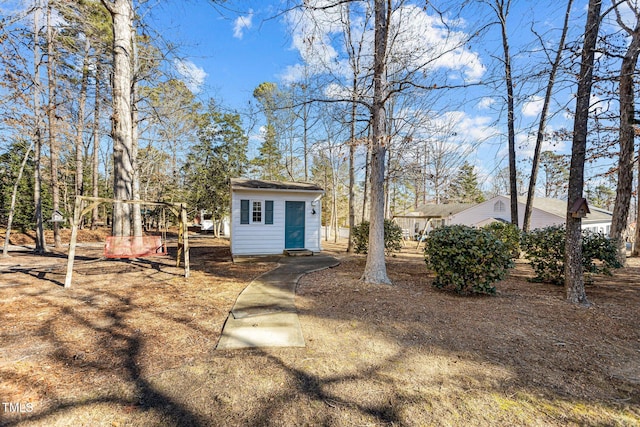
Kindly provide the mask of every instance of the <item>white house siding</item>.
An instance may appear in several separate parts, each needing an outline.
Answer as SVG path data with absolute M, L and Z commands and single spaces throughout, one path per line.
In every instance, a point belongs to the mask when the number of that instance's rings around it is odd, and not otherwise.
M 496 196 L 496 197 L 467 209 L 452 216 L 448 224 L 461 224 L 469 226 L 474 226 L 491 218 L 501 219 L 510 223 L 510 198 L 503 196 Z M 559 208 L 560 202 L 556 200 L 552 201 L 547 201 L 550 199 L 535 199 L 535 204 L 532 210 L 530 229 L 544 228 L 553 225 L 563 225 L 565 221 L 564 207 Z M 582 229 L 592 229 L 593 231 L 608 232 L 611 222 L 610 218 L 600 221 L 591 219 L 590 221 L 589 216 L 583 221 Z M 525 202 L 519 201 L 518 205 L 519 227 L 522 227 L 524 220 Z M 496 212 L 495 207 L 497 202 L 502 202 L 505 210 Z M 544 211 L 547 207 L 552 212 Z M 605 211 L 598 210 L 601 211 L 600 218 Z M 557 211 L 562 211 L 562 215 L 558 214 Z M 592 209 L 593 212 L 598 209 Z
M 315 252 L 321 251 L 320 240 L 321 203 L 319 199 L 321 195 L 316 192 L 278 191 L 259 189 L 261 190 L 247 190 L 241 189 L 232 191 L 231 249 L 233 255 L 247 255 L 280 254 L 284 251 L 285 237 L 285 201 L 305 201 L 305 248 Z M 262 223 L 240 224 L 241 200 L 262 201 Z M 264 224 L 266 199 L 274 201 L 273 212 L 273 224 Z M 312 214 L 311 202 L 317 200 L 315 208 L 316 214 Z
M 593 232 L 600 233 L 607 235 L 609 235 L 611 227 L 611 221 L 605 222 L 592 222 L 583 220 L 582 229 L 587 229 Z

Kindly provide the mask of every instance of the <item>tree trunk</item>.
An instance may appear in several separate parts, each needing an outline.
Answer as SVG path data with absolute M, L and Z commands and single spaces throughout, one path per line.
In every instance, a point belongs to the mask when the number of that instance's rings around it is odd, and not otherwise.
M 524 232 L 529 232 L 530 226 L 533 202 L 535 195 L 541 150 L 544 138 L 549 107 L 551 101 L 556 75 L 562 60 L 562 54 L 564 50 L 565 40 L 568 29 L 571 7 L 574 0 L 568 0 L 562 33 L 555 59 L 552 66 L 546 91 L 538 129 L 532 164 L 532 170 L 530 178 L 522 228 Z
M 83 141 L 85 112 L 89 71 L 89 65 L 88 65 L 90 45 L 89 38 L 86 38 L 85 43 L 85 48 L 83 60 L 81 85 L 80 89 L 78 110 L 77 127 L 77 131 L 75 145 L 75 167 L 76 171 L 75 176 L 75 195 L 84 195 L 84 166 L 83 161 L 84 145 Z
M 334 243 L 337 243 L 338 239 L 339 230 L 338 229 L 338 205 L 337 207 L 338 197 L 337 193 L 338 191 L 337 187 L 338 181 L 338 167 L 334 167 L 332 171 L 332 220 L 333 218 L 332 224 L 334 235 Z M 332 159 L 332 166 L 334 163 Z
M 30 153 L 34 146 L 33 140 L 25 153 L 19 170 L 18 175 L 14 183 L 8 215 L 6 229 L 5 240 L 3 250 L 3 257 L 9 257 L 8 250 L 12 225 L 15 209 L 16 200 L 19 184 L 22 178 L 25 166 L 28 160 Z
M 640 194 L 638 194 L 638 202 L 636 208 L 636 221 L 635 234 L 633 240 L 634 241 L 631 255 L 635 257 L 640 256 Z M 637 189 L 640 189 L 640 147 L 638 153 L 638 178 Z
M 351 254 L 354 250 L 353 239 L 353 235 L 352 233 L 355 226 L 355 163 L 356 141 L 355 135 L 356 131 L 356 111 L 357 105 L 354 98 L 355 98 L 357 87 L 357 78 L 354 71 L 354 76 L 352 82 L 352 94 L 351 113 L 350 134 L 349 157 L 349 167 L 348 210 L 348 227 L 349 225 L 347 252 Z
M 627 29 L 631 36 L 631 40 L 621 65 L 619 89 L 620 105 L 620 123 L 619 138 L 620 148 L 618 178 L 616 190 L 616 195 L 610 232 L 610 237 L 617 242 L 618 252 L 618 257 L 621 263 L 626 264 L 626 242 L 622 236 L 627 226 L 631 197 L 633 189 L 634 145 L 635 132 L 634 127 L 635 106 L 634 87 L 634 74 L 640 51 L 640 21 L 636 21 L 636 25 L 633 30 Z
M 58 176 L 58 161 L 59 149 L 57 141 L 56 110 L 56 82 L 55 69 L 54 40 L 53 27 L 51 23 L 52 6 L 50 0 L 47 9 L 47 67 L 48 89 L 48 105 L 47 109 L 50 155 L 50 165 L 52 201 L 53 212 L 58 212 L 60 209 L 60 190 Z M 53 222 L 54 246 L 57 249 L 61 248 L 60 222 Z
M 138 142 L 138 111 L 137 96 L 139 69 L 139 61 L 135 28 L 131 25 L 133 61 L 133 67 L 134 71 L 133 75 L 131 99 L 131 128 L 132 156 L 131 160 L 132 166 L 133 176 L 132 192 L 133 200 L 140 200 L 140 172 L 137 163 L 138 151 L 139 147 Z M 133 235 L 138 237 L 143 235 L 142 224 L 141 204 L 136 203 L 131 207 L 132 211 Z
M 98 65 L 99 60 L 96 58 L 95 85 L 95 99 L 94 112 L 93 135 L 92 169 L 92 197 L 99 197 L 99 153 L 100 139 L 99 135 L 100 119 L 100 106 L 101 102 L 100 95 L 100 68 Z M 92 218 L 91 229 L 96 229 L 99 218 L 99 208 L 97 204 L 93 209 Z
M 391 200 L 390 196 L 392 187 L 392 178 L 389 173 L 391 169 L 391 160 L 392 152 L 390 147 L 386 144 L 385 160 L 386 164 L 385 169 L 384 192 L 384 218 L 390 218 Z
M 588 130 L 588 123 L 591 91 L 593 78 L 593 69 L 597 37 L 601 19 L 600 14 L 601 0 L 590 0 L 586 25 L 576 101 L 576 109 L 574 121 L 574 126 L 568 194 L 568 205 L 566 221 L 565 272 L 565 289 L 568 302 L 585 305 L 589 305 L 585 291 L 582 260 L 582 221 L 579 216 L 573 217 L 571 207 L 583 197 L 585 156 Z
M 348 205 L 348 227 L 349 225 L 348 239 L 347 252 L 352 253 L 354 249 L 352 239 L 352 233 L 355 226 L 355 158 L 356 144 L 353 138 L 349 147 L 349 172 Z
M 113 2 L 106 0 L 101 0 L 110 13 L 113 21 L 113 105 L 112 128 L 114 167 L 114 199 L 119 200 L 131 200 L 133 196 L 133 151 L 131 113 L 131 78 L 132 38 L 131 25 L 133 12 L 131 0 L 117 0 Z M 113 212 L 112 235 L 117 236 L 131 236 L 131 205 L 115 202 Z
M 373 102 L 371 108 L 372 138 L 371 165 L 371 205 L 369 239 L 369 245 L 365 269 L 361 280 L 367 283 L 378 284 L 392 284 L 386 273 L 384 238 L 384 191 L 386 140 L 387 139 L 385 105 L 388 94 L 385 76 L 388 33 L 388 23 L 389 5 L 386 0 L 375 0 L 374 66 L 373 75 L 374 87 Z
M 365 164 L 365 173 L 363 185 L 363 192 L 362 213 L 361 222 L 366 218 L 369 187 L 368 182 L 369 184 L 370 175 L 371 153 L 371 145 L 368 141 L 366 145 Z
M 34 164 L 34 202 L 36 225 L 36 232 L 35 253 L 42 253 L 48 252 L 44 232 L 42 209 L 42 197 L 41 192 L 42 186 L 41 165 L 42 139 L 42 124 L 40 106 L 41 89 L 40 74 L 39 70 L 41 58 L 39 44 L 39 40 L 41 5 L 40 0 L 36 0 L 34 7 L 34 81 L 33 89 L 34 99 L 35 134 Z
M 510 52 L 507 33 L 506 20 L 510 6 L 510 0 L 507 0 L 506 6 L 504 0 L 496 0 L 496 10 L 500 22 L 504 56 L 505 78 L 505 82 L 507 90 L 507 104 L 508 114 L 507 118 L 508 134 L 508 149 L 509 171 L 510 204 L 511 210 L 511 222 L 517 226 L 519 221 L 518 216 L 517 183 L 516 157 L 515 148 L 515 112 L 512 73 L 510 57 Z

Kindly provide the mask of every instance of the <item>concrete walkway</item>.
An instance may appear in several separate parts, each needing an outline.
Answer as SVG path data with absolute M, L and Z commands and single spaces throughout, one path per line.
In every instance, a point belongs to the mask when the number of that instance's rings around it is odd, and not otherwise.
M 300 257 L 283 257 L 278 260 L 278 267 L 262 275 L 250 283 L 238 297 L 226 321 L 216 350 L 259 347 L 304 347 L 305 344 L 295 306 L 295 291 L 298 281 L 304 274 L 336 266 L 340 263 L 333 257 L 321 255 Z

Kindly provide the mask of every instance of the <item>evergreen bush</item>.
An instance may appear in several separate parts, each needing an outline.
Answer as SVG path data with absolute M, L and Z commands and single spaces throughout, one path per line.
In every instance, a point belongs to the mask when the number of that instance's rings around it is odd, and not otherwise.
M 385 252 L 387 255 L 391 255 L 396 252 L 399 252 L 402 246 L 402 230 L 400 226 L 390 220 L 386 219 L 384 221 L 384 230 Z M 365 254 L 368 252 L 369 226 L 369 221 L 362 221 L 359 225 L 355 226 L 352 235 L 355 252 L 359 254 Z
M 518 258 L 520 254 L 521 231 L 515 224 L 502 222 L 494 222 L 483 227 L 483 228 L 493 234 L 505 244 L 512 255 L 513 258 Z
M 564 226 L 555 225 L 540 229 L 536 229 L 523 234 L 522 239 L 522 248 L 525 253 L 525 258 L 529 260 L 533 269 L 536 274 L 535 281 L 548 282 L 559 284 L 563 283 L 564 269 L 564 257 L 566 232 Z
M 583 265 L 586 273 L 590 273 L 612 275 L 611 269 L 622 268 L 623 266 L 618 257 L 617 246 L 616 241 L 610 239 L 602 233 L 597 233 L 584 229 L 582 242 L 583 258 Z M 597 264 L 594 260 L 598 260 Z
M 434 271 L 436 275 L 433 285 L 438 288 L 453 287 L 457 293 L 470 293 L 495 294 L 496 290 L 494 283 L 501 280 L 506 276 L 508 269 L 513 267 L 512 254 L 510 248 L 491 232 L 462 225 L 440 227 L 430 232 L 426 240 L 425 253 L 425 260 L 428 268 Z
M 560 285 L 564 284 L 564 258 L 566 231 L 563 225 L 557 225 L 531 231 L 523 235 L 522 242 L 522 248 L 525 253 L 525 258 L 529 260 L 533 269 L 536 274 L 535 281 L 549 282 Z M 585 273 L 594 273 L 611 274 L 611 269 L 622 267 L 617 257 L 616 243 L 602 234 L 584 230 L 582 234 L 582 247 L 583 257 L 582 262 Z

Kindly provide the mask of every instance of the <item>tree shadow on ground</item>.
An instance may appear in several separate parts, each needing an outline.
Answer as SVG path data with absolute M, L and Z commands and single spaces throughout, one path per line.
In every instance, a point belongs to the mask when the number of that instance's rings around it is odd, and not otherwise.
M 0 370 L 0 383 L 25 383 L 41 389 L 51 403 L 40 412 L 1 422 L 9 427 L 26 421 L 50 425 L 68 413 L 91 413 L 97 404 L 112 405 L 111 413 L 123 414 L 130 423 L 173 425 L 266 425 L 277 424 L 338 425 L 350 422 L 372 425 L 417 425 L 419 418 L 435 424 L 448 408 L 438 409 L 444 396 L 460 401 L 460 413 L 485 410 L 493 416 L 492 407 L 469 408 L 470 402 L 494 395 L 508 409 L 492 423 L 504 425 L 528 424 L 508 411 L 509 405 L 528 404 L 556 412 L 577 404 L 615 412 L 625 405 L 640 418 L 640 396 L 636 383 L 623 372 L 616 374 L 608 371 L 623 354 L 630 361 L 638 348 L 621 341 L 629 330 L 619 326 L 633 321 L 628 311 L 619 313 L 598 309 L 613 303 L 603 286 L 591 287 L 595 308 L 587 310 L 561 304 L 563 289 L 538 283 L 526 288 L 503 288 L 496 298 L 466 298 L 430 289 L 429 276 L 418 280 L 395 263 L 389 268 L 397 286 L 380 288 L 358 284 L 361 262 L 355 260 L 329 273 L 320 273 L 303 286 L 299 310 L 303 323 L 317 329 L 304 335 L 310 345 L 305 349 L 266 349 L 217 351 L 191 362 L 185 358 L 149 372 L 148 353 L 164 342 L 160 339 L 182 327 L 196 337 L 213 336 L 212 327 L 192 322 L 190 300 L 201 297 L 197 294 L 176 302 L 179 311 L 154 302 L 151 294 L 144 303 L 127 293 L 79 286 L 71 291 L 42 286 L 28 295 L 41 307 L 59 311 L 59 316 L 46 317 L 35 333 L 51 348 L 50 362 L 69 378 L 67 390 L 50 389 L 38 379 L 42 372 Z M 570 411 L 541 416 L 529 423 L 596 425 L 602 420 L 591 422 Z M 599 343 L 570 338 L 572 329 L 595 325 L 603 334 Z M 90 391 L 90 378 L 109 378 L 110 386 Z M 587 388 L 591 386 L 616 392 L 608 397 Z M 330 284 L 322 287 L 309 284 L 327 282 L 322 274 L 333 274 Z M 637 285 L 618 289 L 638 295 Z M 227 314 L 206 312 L 209 321 Z M 172 357 L 172 348 L 153 363 Z M 367 360 L 367 352 L 375 353 L 375 360 Z M 185 282 L 167 285 L 179 289 Z M 346 365 L 334 365 L 341 357 Z M 153 286 L 143 290 L 153 294 Z M 131 319 L 142 313 L 136 323 Z
M 107 404 L 122 407 L 142 413 L 153 411 L 168 425 L 197 426 L 202 425 L 202 418 L 165 394 L 158 391 L 146 380 L 139 361 L 143 346 L 148 343 L 140 330 L 131 326 L 128 316 L 132 311 L 142 309 L 133 303 L 130 298 L 108 292 L 83 294 L 88 310 L 78 310 L 62 303 L 67 297 L 63 294 L 52 295 L 48 290 L 30 296 L 51 308 L 57 308 L 59 315 L 45 321 L 35 334 L 47 340 L 47 347 L 53 349 L 47 363 L 57 366 L 70 376 L 80 373 L 83 377 L 107 375 L 112 378 L 111 384 L 118 383 L 120 388 L 129 389 L 124 393 L 118 392 L 116 387 L 112 390 L 76 394 L 72 385 L 61 393 L 59 389 L 43 390 L 51 402 L 45 410 L 22 415 L 13 420 L 0 420 L 0 426 L 12 426 L 26 422 L 47 422 L 66 412 L 84 408 L 89 412 L 95 404 Z M 6 382 L 39 384 L 31 372 L 20 374 L 0 372 L 0 378 Z M 65 332 L 71 327 L 88 339 L 71 341 Z M 105 299 L 109 301 L 108 309 L 103 308 Z M 90 414 L 86 418 L 100 421 Z

